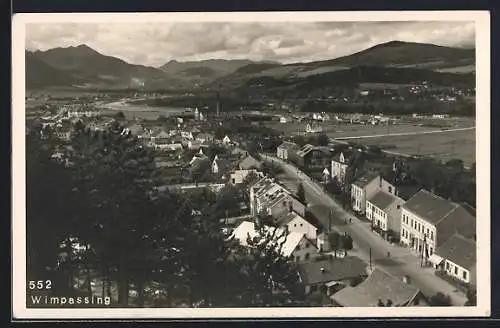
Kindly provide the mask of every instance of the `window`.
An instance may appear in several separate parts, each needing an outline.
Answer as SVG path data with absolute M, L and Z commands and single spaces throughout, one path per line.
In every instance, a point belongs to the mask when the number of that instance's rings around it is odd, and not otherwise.
M 448 262 L 446 262 L 446 270 L 450 270 L 450 263 Z
M 458 268 L 456 265 L 454 269 L 455 275 L 458 275 Z
M 468 271 L 464 270 L 462 276 L 464 280 L 467 280 L 467 272 Z
M 433 231 L 431 229 L 430 233 L 431 239 L 434 239 Z
M 309 252 L 308 254 L 307 252 L 305 255 L 305 260 L 309 260 L 310 256 Z
M 426 232 L 427 237 L 429 234 L 429 229 L 427 227 Z
M 298 246 L 297 244 L 296 250 L 300 250 L 301 248 L 300 243 Z
M 390 185 L 388 188 L 389 193 L 392 193 L 392 188 Z
M 302 225 L 304 224 L 300 223 L 300 227 L 304 226 Z
M 297 224 L 294 224 L 294 227 L 297 227 Z
M 296 258 L 296 262 L 299 262 L 300 260 L 300 256 L 297 256 Z
M 397 207 L 397 209 L 400 209 L 401 207 L 402 206 L 398 204 Z

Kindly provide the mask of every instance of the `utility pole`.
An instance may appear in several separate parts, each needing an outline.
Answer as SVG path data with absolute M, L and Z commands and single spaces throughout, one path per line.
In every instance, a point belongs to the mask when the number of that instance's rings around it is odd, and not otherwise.
M 331 231 L 332 220 L 333 214 L 333 209 L 330 209 L 330 211 L 328 221 L 328 226 L 327 230 L 329 234 Z
M 426 251 L 426 235 L 424 235 L 423 245 L 422 250 L 421 263 L 421 267 L 423 267 L 424 263 L 424 259 Z
M 370 271 L 372 271 L 372 250 L 370 246 L 369 251 L 369 263 Z

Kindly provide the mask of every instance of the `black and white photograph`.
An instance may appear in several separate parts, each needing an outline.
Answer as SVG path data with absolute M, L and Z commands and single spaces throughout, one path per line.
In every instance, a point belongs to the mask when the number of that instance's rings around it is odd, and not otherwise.
M 487 316 L 490 312 L 490 105 L 489 14 L 485 12 L 396 12 L 350 12 L 66 14 L 19 14 L 14 17 L 13 34 L 13 301 L 15 318 L 70 318 L 191 318 Z

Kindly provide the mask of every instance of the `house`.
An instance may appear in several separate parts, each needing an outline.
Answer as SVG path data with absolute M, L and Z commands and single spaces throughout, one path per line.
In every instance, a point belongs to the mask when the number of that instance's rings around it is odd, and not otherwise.
M 399 237 L 401 226 L 401 208 L 405 201 L 397 196 L 381 190 L 380 190 L 367 200 L 366 207 L 366 217 L 372 222 L 372 226 L 382 232 L 386 238 L 390 235 L 394 237 Z
M 181 137 L 188 140 L 193 140 L 194 138 L 194 136 L 192 132 L 190 131 L 181 131 Z
M 151 142 L 155 145 L 157 145 L 169 143 L 172 141 L 170 139 L 171 137 L 169 133 L 162 130 L 157 133 L 152 135 L 151 138 Z
M 196 136 L 196 140 L 200 141 L 202 143 L 208 143 L 213 142 L 215 138 L 214 137 L 212 134 L 208 133 L 201 133 Z
M 230 183 L 234 185 L 235 184 L 240 184 L 244 182 L 247 177 L 251 174 L 254 174 L 257 179 L 264 177 L 263 173 L 258 171 L 254 169 L 243 170 L 239 169 L 241 170 L 236 170 L 230 174 Z
M 437 248 L 436 253 L 431 255 L 430 260 L 437 270 L 441 271 L 458 280 L 474 286 L 476 285 L 476 242 L 472 239 L 464 237 L 459 234 L 454 234 L 443 244 Z
M 264 225 L 261 230 L 254 222 L 247 221 L 243 221 L 232 233 L 228 240 L 235 240 L 241 245 L 247 247 L 253 247 L 249 243 L 249 239 L 257 243 L 269 242 L 269 245 L 279 252 L 283 256 L 290 259 L 292 261 L 301 262 L 310 260 L 313 254 L 317 253 L 314 243 L 308 240 L 303 233 L 295 232 L 288 232 L 284 229 L 277 228 Z
M 296 152 L 296 156 L 293 160 L 298 166 L 307 170 L 322 170 L 326 167 L 331 166 L 331 154 L 328 148 L 324 147 L 319 147 L 308 144 L 305 144 L 301 149 Z
M 169 152 L 172 151 L 178 151 L 183 149 L 183 148 L 182 144 L 178 143 L 170 143 L 166 144 L 158 144 L 154 145 L 154 148 L 160 150 Z
M 366 201 L 372 197 L 375 193 L 381 190 L 386 191 L 387 193 L 395 195 L 397 189 L 391 184 L 381 177 L 379 173 L 371 172 L 367 172 L 354 181 L 351 186 L 351 194 L 352 204 L 353 210 L 359 212 L 357 213 L 365 214 L 366 208 Z
M 308 133 L 319 133 L 323 131 L 322 127 L 318 125 L 309 123 L 306 126 L 305 132 Z
M 377 307 L 381 301 L 385 305 L 389 305 L 395 307 L 422 306 L 427 305 L 425 298 L 420 290 L 407 282 L 394 276 L 379 268 L 375 268 L 364 281 L 358 285 L 353 287 L 349 286 L 334 294 L 332 298 L 335 304 L 344 307 Z
M 467 238 L 474 239 L 476 235 L 476 218 L 468 211 L 458 204 L 452 202 L 423 189 L 421 189 L 402 206 L 401 235 L 401 241 L 416 252 L 423 255 L 426 259 L 434 253 L 436 249 L 445 243 L 453 234 L 458 233 Z
M 329 170 L 327 169 L 329 168 L 325 168 L 322 173 L 322 178 L 325 183 L 331 180 L 331 175 Z
M 229 145 L 231 143 L 231 139 L 226 135 L 222 140 L 222 143 L 225 145 Z
M 202 143 L 200 141 L 196 140 L 189 140 L 187 144 L 187 148 L 190 149 L 198 150 L 202 148 L 201 147 Z
M 242 170 L 256 169 L 260 169 L 262 165 L 262 163 L 250 155 L 249 155 L 242 159 L 238 165 L 239 169 Z
M 297 232 L 304 233 L 306 237 L 310 240 L 315 242 L 317 237 L 318 228 L 294 211 L 288 212 L 278 217 L 274 217 L 271 225 L 281 228 L 287 229 L 290 232 Z
M 142 126 L 139 124 L 134 122 L 134 123 L 128 125 L 125 129 L 126 129 L 128 133 L 130 133 L 134 136 L 140 137 L 141 136 L 145 133 L 146 133 L 146 131 L 143 126 Z
M 189 163 L 189 165 L 193 165 L 196 162 L 202 160 L 206 160 L 209 158 L 201 152 L 197 152 L 199 153 L 194 154 L 192 158 Z
M 211 172 L 214 174 L 221 175 L 223 176 L 231 171 L 233 166 L 233 162 L 231 160 L 218 158 L 219 157 L 215 156 L 212 162 L 211 167 Z
M 277 147 L 277 157 L 281 159 L 286 161 L 287 160 L 291 157 L 290 154 L 295 154 L 300 148 L 296 143 L 284 141 L 281 145 Z
M 367 275 L 367 264 L 357 257 L 351 256 L 347 256 L 342 258 L 336 258 L 332 257 L 328 259 L 312 261 L 305 263 L 300 263 L 298 266 L 299 281 L 303 286 L 306 295 L 317 291 L 325 290 L 327 295 L 333 294 L 338 290 L 349 284 L 353 281 L 357 280 Z
M 344 152 L 340 152 L 340 153 L 334 156 L 331 162 L 331 178 L 344 185 L 345 181 L 346 172 L 350 164 L 350 158 L 345 156 Z
M 288 190 L 280 185 L 274 182 L 274 180 L 266 177 L 258 181 L 250 187 L 250 204 L 251 214 L 255 216 L 259 214 L 266 214 L 274 217 L 278 217 L 288 212 L 294 211 L 303 217 L 305 216 L 305 210 L 306 206 L 290 194 Z
M 288 192 L 289 191 L 279 190 L 270 195 L 263 195 L 260 205 L 263 209 L 264 213 L 273 217 L 277 217 L 281 216 L 286 213 L 294 211 L 298 213 L 303 216 L 305 216 L 305 210 L 306 206 L 299 201 Z

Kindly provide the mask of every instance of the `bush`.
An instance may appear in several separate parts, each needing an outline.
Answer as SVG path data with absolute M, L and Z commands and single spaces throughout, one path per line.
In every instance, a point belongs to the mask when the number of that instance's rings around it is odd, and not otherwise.
M 432 306 L 450 306 L 452 305 L 451 301 L 451 297 L 440 292 L 439 292 L 433 296 L 429 299 L 429 304 Z

